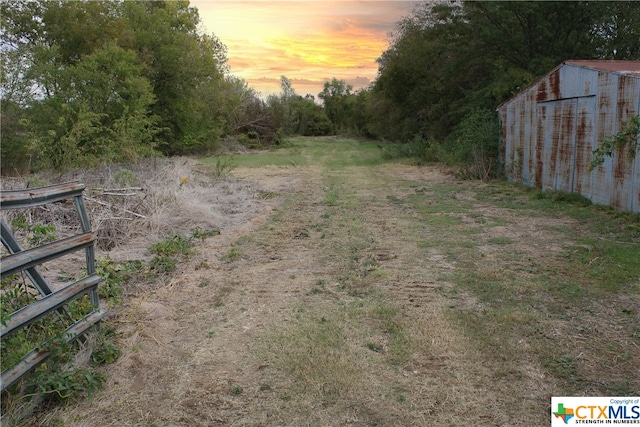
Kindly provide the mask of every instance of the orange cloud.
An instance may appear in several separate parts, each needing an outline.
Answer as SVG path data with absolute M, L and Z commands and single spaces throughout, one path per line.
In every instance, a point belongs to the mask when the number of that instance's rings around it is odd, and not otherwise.
M 227 47 L 231 72 L 245 79 L 250 86 L 264 94 L 280 92 L 280 76 L 284 75 L 291 80 L 297 93 L 317 95 L 322 89 L 324 82 L 334 77 L 345 80 L 357 89 L 368 85 L 377 75 L 377 65 L 375 61 L 388 46 L 388 34 L 402 17 L 408 14 L 415 3 L 410 1 L 252 1 L 237 0 L 231 1 L 192 0 L 191 5 L 198 8 L 204 32 L 216 34 Z

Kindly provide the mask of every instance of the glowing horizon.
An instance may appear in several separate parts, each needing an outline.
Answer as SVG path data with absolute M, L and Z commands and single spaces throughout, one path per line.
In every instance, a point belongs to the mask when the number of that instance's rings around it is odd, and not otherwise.
M 377 75 L 377 59 L 388 46 L 389 34 L 400 19 L 410 13 L 415 1 L 275 1 L 235 0 L 229 1 L 193 0 L 189 3 L 198 9 L 204 32 L 215 35 L 228 47 L 228 57 L 231 73 L 244 79 L 248 85 L 263 95 L 280 92 L 280 78 L 283 74 L 291 81 L 296 92 L 301 95 L 310 94 L 317 97 L 325 82 L 335 77 L 352 85 L 355 90 L 369 86 Z

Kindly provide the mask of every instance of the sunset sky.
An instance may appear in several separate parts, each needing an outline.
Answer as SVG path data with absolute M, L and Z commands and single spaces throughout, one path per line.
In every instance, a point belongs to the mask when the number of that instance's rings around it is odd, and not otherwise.
M 190 0 L 190 4 L 198 9 L 206 33 L 213 33 L 228 47 L 228 56 L 231 73 L 245 79 L 249 85 L 263 95 L 280 92 L 280 76 L 285 75 L 292 83 L 297 94 L 304 95 L 309 93 L 315 96 L 322 90 L 324 82 L 334 77 L 344 80 L 356 89 L 366 87 L 374 80 L 377 73 L 377 65 L 375 61 L 388 46 L 389 34 L 401 18 L 411 13 L 416 1 L 359 1 L 347 0 L 329 1 L 323 0 L 303 1 Z

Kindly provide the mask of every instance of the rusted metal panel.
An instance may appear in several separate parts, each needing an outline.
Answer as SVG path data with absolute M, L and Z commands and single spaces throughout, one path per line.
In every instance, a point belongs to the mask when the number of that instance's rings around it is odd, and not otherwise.
M 60 307 L 69 301 L 87 293 L 98 285 L 101 281 L 101 277 L 96 275 L 91 275 L 69 285 L 13 313 L 5 325 L 0 331 L 0 337 L 3 338 L 15 332 L 19 329 L 27 326 L 47 313 Z
M 632 197 L 632 207 L 631 212 L 640 212 L 640 160 L 637 158 L 640 157 L 640 153 L 636 153 L 636 158 L 634 162 L 634 175 L 632 193 L 636 197 Z M 640 135 L 639 140 L 637 146 L 640 146 Z M 640 110 L 640 104 L 639 106 L 639 112 Z
M 535 116 L 536 112 L 534 108 L 526 108 L 523 115 L 524 123 L 524 131 L 523 138 L 519 146 L 522 153 L 522 183 L 526 185 L 533 185 L 535 177 L 532 173 L 535 160 L 535 144 L 527 143 L 530 141 L 532 142 L 536 140 L 536 120 Z M 534 95 L 532 91 L 526 94 L 524 101 L 525 105 L 534 102 Z
M 561 132 L 559 136 L 558 153 L 559 161 L 557 165 L 556 176 L 556 191 L 572 192 L 574 183 L 575 159 L 576 132 L 577 114 L 577 98 L 569 100 L 562 101 L 564 107 L 562 113 L 562 121 Z
M 640 61 L 567 61 L 554 69 L 517 95 L 497 108 L 501 115 L 505 172 L 508 179 L 545 190 L 555 190 L 579 193 L 590 199 L 593 203 L 609 205 L 619 210 L 640 212 L 640 155 L 632 160 L 626 153 L 617 154 L 592 171 L 588 169 L 593 151 L 604 139 L 620 131 L 625 122 L 640 112 Z
M 63 200 L 82 195 L 85 185 L 77 182 L 75 183 L 68 183 L 30 189 L 18 190 L 2 191 L 0 195 L 0 204 L 3 209 L 18 209 L 38 206 Z
M 589 169 L 593 151 L 595 148 L 595 138 L 594 129 L 596 96 L 590 96 L 577 99 L 576 135 L 575 136 L 575 162 L 574 179 L 572 191 L 584 195 L 589 198 L 592 193 L 592 175 Z
M 598 73 L 593 70 L 584 68 L 563 66 L 558 70 L 560 75 L 559 89 L 561 94 L 560 98 L 562 99 L 584 97 L 596 95 L 598 82 L 597 81 Z
M 637 185 L 634 185 L 634 163 L 638 161 L 638 158 L 632 159 L 627 150 L 623 150 L 614 154 L 612 161 L 611 181 L 612 185 L 611 198 L 611 206 L 619 210 L 632 210 L 634 204 L 633 201 L 636 196 L 633 192 L 635 188 L 637 194 Z M 638 114 L 638 105 L 640 97 L 640 78 L 614 74 L 613 83 L 611 89 L 616 95 L 616 101 L 613 107 L 616 114 L 611 118 L 616 124 L 616 128 L 615 132 L 619 132 L 628 122 L 630 118 Z
M 633 168 L 632 158 L 627 150 L 623 150 L 616 153 L 613 158 L 613 188 L 611 206 L 618 210 L 626 210 L 625 208 L 632 205 L 632 195 L 631 195 Z
M 20 244 L 15 238 L 11 232 L 4 219 L 0 218 L 0 235 L 2 243 L 9 251 L 12 254 L 18 253 L 24 250 Z M 25 272 L 31 281 L 36 287 L 42 296 L 50 294 L 53 292 L 51 287 L 36 267 L 32 267 L 25 270 Z
M 501 120 L 503 124 L 503 141 L 510 141 L 503 149 L 503 161 L 505 165 L 505 171 L 508 179 L 532 185 L 534 180 L 534 176 L 530 173 L 533 169 L 530 164 L 535 161 L 535 150 L 532 144 L 525 143 L 535 137 L 535 126 L 531 124 L 535 113 L 522 107 L 526 104 L 524 98 L 508 105 L 501 114 Z M 534 100 L 535 93 L 529 92 L 527 96 Z M 517 138 L 512 138 L 511 135 L 517 135 Z
M 561 99 L 560 72 L 560 68 L 556 68 L 549 73 L 538 82 L 536 93 L 536 102 L 543 102 L 553 100 Z
M 506 129 L 507 115 L 505 110 L 501 110 L 497 112 L 500 125 L 501 133 L 500 131 L 499 152 L 499 163 L 504 167 L 508 163 L 506 157 L 506 146 L 507 148 L 506 139 L 507 134 Z M 508 170 L 504 170 L 508 178 L 508 174 L 509 176 Z
M 35 348 L 22 358 L 23 359 L 11 369 L 6 370 L 2 372 L 0 382 L 0 389 L 3 391 L 10 386 L 21 377 L 36 367 L 47 359 L 51 353 L 43 349 Z M 100 320 L 105 315 L 105 311 L 100 310 L 91 313 L 65 330 L 66 341 L 71 342 L 86 331 Z
M 31 249 L 24 250 L 12 233 L 8 226 L 2 221 L 2 243 L 11 254 L 1 259 L 0 276 L 5 277 L 21 271 L 26 271 L 28 277 L 44 297 L 29 305 L 11 314 L 9 319 L 0 331 L 0 338 L 4 338 L 54 310 L 64 313 L 64 307 L 70 301 L 84 294 L 90 294 L 92 312 L 67 328 L 65 332 L 68 341 L 73 340 L 101 319 L 104 313 L 100 308 L 97 287 L 102 278 L 95 274 L 95 255 L 94 250 L 95 234 L 91 232 L 89 220 L 82 197 L 84 184 L 70 183 L 40 188 L 0 192 L 0 209 L 31 208 L 51 203 L 73 198 L 82 228 L 84 233 Z M 87 276 L 54 293 L 35 266 L 83 248 L 85 253 Z M 15 367 L 2 372 L 0 388 L 3 391 L 14 382 L 49 357 L 47 352 L 37 348 L 28 353 Z
M 618 124 L 613 118 L 615 117 L 615 106 L 617 102 L 617 91 L 614 89 L 617 84 L 617 75 L 605 72 L 598 72 L 598 91 L 596 109 L 596 143 L 603 141 L 607 136 L 612 135 L 620 130 Z M 611 173 L 612 165 L 612 158 L 606 158 L 604 163 L 592 172 L 592 191 L 589 199 L 594 203 L 605 205 L 611 205 L 612 187 L 612 177 Z
M 545 129 L 550 129 L 550 126 L 544 126 L 547 122 L 547 111 L 548 105 L 542 104 L 537 107 L 537 114 L 538 124 L 536 133 L 535 148 L 535 168 L 533 172 L 535 173 L 535 187 L 542 191 L 543 187 L 543 173 L 545 162 L 544 154 L 545 140 Z
M 527 160 L 523 164 L 523 168 L 527 170 L 523 172 L 523 176 L 528 176 L 528 181 L 527 185 L 536 186 L 540 185 L 535 171 L 537 166 L 538 161 L 537 140 L 538 136 L 537 119 L 537 112 L 535 108 L 525 108 L 525 115 L 529 128 L 529 132 L 525 132 L 525 139 L 520 143 Z M 533 91 L 529 91 L 525 96 L 523 100 L 525 106 L 530 105 L 535 105 L 535 95 Z
M 575 147 L 576 110 L 577 106 L 576 99 L 566 99 L 545 102 L 539 104 L 538 139 L 538 146 L 541 151 L 542 168 L 541 185 L 542 190 L 571 191 L 573 183 L 573 167 Z
M 538 106 L 539 117 L 538 124 L 538 138 L 537 142 L 538 162 L 538 170 L 539 188 L 542 190 L 552 190 L 554 186 L 555 163 L 557 150 L 553 149 L 552 144 L 546 141 L 553 141 L 554 135 L 554 131 L 556 124 L 551 103 L 545 103 Z
M 616 60 L 569 60 L 564 62 L 566 64 L 578 67 L 583 67 L 598 70 L 603 70 L 622 74 L 640 76 L 640 61 Z
M 2 264 L 1 275 L 3 278 L 14 273 L 27 269 L 67 254 L 87 247 L 93 245 L 95 238 L 95 233 L 85 233 L 65 239 L 7 256 L 2 259 Z

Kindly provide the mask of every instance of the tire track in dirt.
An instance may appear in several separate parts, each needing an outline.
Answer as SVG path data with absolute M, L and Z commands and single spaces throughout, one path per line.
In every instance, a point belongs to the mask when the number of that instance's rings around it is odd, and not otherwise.
M 68 426 L 163 426 L 398 425 L 453 425 L 461 419 L 472 420 L 474 425 L 513 425 L 515 415 L 507 411 L 498 390 L 491 389 L 492 371 L 477 362 L 481 360 L 445 314 L 451 304 L 465 304 L 465 296 L 454 302 L 447 290 L 450 285 L 438 279 L 442 272 L 455 268 L 435 249 L 418 248 L 416 227 L 421 217 L 399 201 L 411 192 L 405 180 L 419 180 L 426 185 L 451 179 L 437 170 L 397 165 L 384 165 L 377 168 L 347 168 L 338 172 L 314 167 L 294 168 L 238 169 L 234 177 L 252 182 L 257 190 L 255 202 L 263 207 L 257 215 L 196 247 L 198 252 L 169 283 L 131 299 L 116 321 L 123 355 L 116 363 L 104 369 L 109 381 L 92 401 L 81 402 L 52 414 Z M 351 282 L 368 281 L 377 270 L 381 274 L 371 282 L 401 311 L 403 322 L 412 341 L 410 358 L 402 366 L 372 365 L 379 373 L 362 372 L 361 387 L 347 401 L 334 404 L 294 396 L 293 402 L 308 402 L 310 409 L 295 408 L 280 392 L 289 379 L 273 370 L 266 361 L 256 360 L 255 349 L 262 337 L 293 321 L 296 307 L 350 302 L 348 295 L 338 287 L 343 277 L 350 277 Z M 326 219 L 328 181 L 343 193 L 355 196 L 346 219 L 339 217 Z M 329 291 L 318 296 L 309 292 L 314 283 L 327 279 Z M 231 248 L 240 255 L 234 260 L 224 259 Z M 313 227 L 323 220 L 329 224 L 324 232 Z M 260 192 L 279 195 L 262 201 Z M 437 234 L 439 230 L 424 230 L 419 232 Z
M 388 274 L 380 285 L 388 297 L 401 305 L 419 349 L 403 371 L 414 379 L 408 383 L 413 394 L 425 398 L 406 419 L 399 415 L 395 420 L 407 420 L 397 425 L 413 425 L 410 420 L 424 420 L 419 425 L 453 425 L 465 420 L 474 425 L 525 425 L 532 422 L 531 413 L 538 413 L 537 422 L 547 422 L 545 407 L 553 389 L 553 381 L 545 376 L 540 366 L 529 357 L 520 368 L 527 373 L 518 384 L 505 384 L 495 375 L 505 369 L 500 356 L 490 355 L 491 359 L 475 350 L 477 346 L 466 338 L 450 318 L 451 309 L 457 310 L 479 305 L 477 299 L 442 279 L 455 271 L 456 267 L 438 247 L 422 247 L 422 240 L 436 240 L 442 237 L 439 229 L 424 222 L 420 213 L 413 211 L 403 200 L 436 184 L 453 183 L 453 177 L 434 168 L 414 168 L 403 165 L 383 165 L 378 170 L 362 169 L 360 173 L 346 173 L 343 181 L 355 190 L 361 203 L 359 210 L 368 229 L 372 256 L 380 259 L 381 266 Z M 519 404 L 528 409 L 516 415 L 508 408 Z M 484 206 L 493 215 L 506 216 L 499 208 Z
M 246 384 L 255 384 L 261 367 L 250 360 L 248 353 L 257 331 L 271 327 L 282 319 L 282 315 L 299 302 L 303 284 L 309 283 L 318 270 L 313 268 L 313 255 L 304 241 L 295 237 L 296 223 L 290 222 L 269 246 L 250 251 L 232 263 L 221 258 L 244 236 L 249 236 L 262 228 L 290 193 L 310 201 L 321 186 L 315 181 L 313 173 L 305 173 L 303 177 L 294 169 L 268 168 L 256 175 L 256 171 L 245 172 L 261 191 L 283 195 L 262 201 L 256 193 L 257 202 L 265 206 L 262 212 L 248 221 L 222 231 L 220 237 L 210 239 L 197 248 L 199 254 L 164 286 L 130 299 L 116 322 L 123 354 L 115 364 L 106 368 L 108 383 L 92 402 L 81 402 L 65 411 L 56 414 L 69 426 L 156 425 L 234 425 L 233 419 L 242 419 L 246 401 L 257 393 Z M 301 224 L 309 223 L 302 211 L 293 214 Z M 206 270 L 196 270 L 196 264 L 204 261 L 210 266 Z M 243 171 L 238 169 L 237 176 L 243 176 Z

